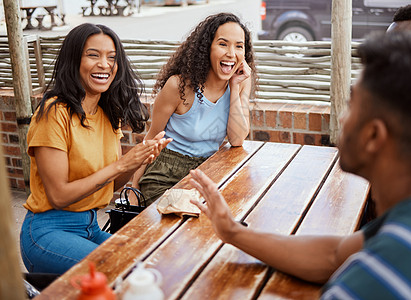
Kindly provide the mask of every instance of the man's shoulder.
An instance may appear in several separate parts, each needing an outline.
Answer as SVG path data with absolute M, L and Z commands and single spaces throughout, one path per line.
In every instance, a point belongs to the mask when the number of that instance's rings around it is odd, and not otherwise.
M 411 197 L 399 203 L 385 214 L 371 223 L 365 228 L 364 233 L 366 239 L 364 245 L 364 250 L 371 255 L 375 255 L 388 262 L 388 264 L 395 265 L 399 265 L 405 261 L 409 262 L 409 266 L 410 270 L 409 274 L 411 282 Z M 368 236 L 366 235 L 371 232 L 375 234 Z
M 375 236 L 386 223 L 392 223 L 392 222 L 404 224 L 404 226 L 411 228 L 411 198 L 407 198 L 400 202 L 388 211 L 382 215 L 366 224 L 361 230 L 364 232 L 365 240 L 367 240 Z
M 389 299 L 396 298 L 411 299 L 411 199 L 406 199 L 382 216 L 367 225 L 364 234 L 366 235 L 367 230 L 371 230 L 375 233 L 367 239 L 362 250 L 348 258 L 346 262 L 335 272 L 327 284 L 324 289 L 323 299 L 340 299 L 344 298 L 375 299 Z
M 375 243 L 371 247 L 367 247 L 348 258 L 341 268 L 334 274 L 324 288 L 322 298 L 320 299 L 411 299 L 411 247 L 402 242 L 393 242 L 399 235 L 387 236 L 387 231 L 384 238 L 380 234 L 374 238 Z
M 393 207 L 388 213 L 387 222 L 391 219 L 401 219 L 403 222 L 411 224 L 410 211 L 411 213 L 411 197 L 408 197 Z

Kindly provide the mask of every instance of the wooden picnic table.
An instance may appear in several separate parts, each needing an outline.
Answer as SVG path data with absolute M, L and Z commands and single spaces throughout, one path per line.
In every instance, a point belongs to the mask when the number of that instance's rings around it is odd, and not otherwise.
M 57 9 L 56 5 L 47 6 L 49 5 L 40 5 L 36 6 L 22 6 L 20 9 L 23 11 L 25 11 L 27 23 L 23 30 L 32 29 L 44 29 L 42 23 L 43 17 L 46 15 L 40 15 L 37 19 L 39 23 L 35 27 L 32 23 L 32 17 L 35 11 L 39 8 L 43 8 L 47 13 L 50 17 L 50 24 L 51 22 L 50 29 L 58 25 L 55 21 L 56 12 L 53 12 Z M 59 16 L 63 24 L 64 22 L 64 16 Z
M 21 7 L 21 10 L 25 11 L 26 15 L 27 23 L 25 27 L 23 28 L 24 30 L 28 29 L 32 29 L 36 27 L 32 25 L 32 15 L 34 12 L 38 7 L 39 6 L 31 6 L 29 7 Z
M 125 277 L 140 260 L 146 267 L 158 269 L 164 279 L 161 287 L 167 299 L 288 299 L 313 299 L 318 297 L 321 286 L 312 284 L 275 271 L 263 263 L 228 244 L 224 244 L 214 233 L 208 219 L 203 214 L 198 218 L 180 218 L 174 215 L 160 215 L 155 208 L 159 199 L 79 263 L 64 274 L 40 294 L 36 299 L 76 299 L 79 292 L 69 284 L 71 276 L 88 273 L 88 262 L 93 260 L 98 271 L 105 273 L 112 286 L 118 276 Z M 338 164 L 338 149 L 331 147 L 305 146 L 293 144 L 270 143 L 246 141 L 242 147 L 225 146 L 198 167 L 217 183 L 235 218 L 254 229 L 285 234 L 348 234 L 358 229 L 369 192 L 368 182 L 359 177 L 341 171 Z M 174 187 L 190 189 L 189 174 Z
M 135 0 L 125 0 L 125 6 L 121 2 L 119 5 L 119 0 L 105 0 L 106 5 L 101 5 L 96 7 L 100 10 L 96 14 L 94 10 L 98 0 L 87 0 L 90 2 L 90 6 L 82 6 L 82 16 L 94 16 L 98 15 L 103 16 L 125 16 L 124 12 L 126 8 L 129 8 L 128 16 L 129 15 L 133 14 L 133 10 L 136 6 Z M 87 14 L 88 10 L 90 12 Z

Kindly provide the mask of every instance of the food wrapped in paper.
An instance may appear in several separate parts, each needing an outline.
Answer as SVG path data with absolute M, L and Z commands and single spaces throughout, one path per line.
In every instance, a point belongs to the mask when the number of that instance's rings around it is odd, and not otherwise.
M 157 206 L 157 210 L 162 214 L 168 214 L 173 213 L 181 217 L 185 215 L 197 217 L 200 215 L 201 211 L 194 205 L 190 201 L 190 199 L 200 200 L 201 194 L 195 189 L 188 190 L 186 189 L 168 189 L 162 196 Z

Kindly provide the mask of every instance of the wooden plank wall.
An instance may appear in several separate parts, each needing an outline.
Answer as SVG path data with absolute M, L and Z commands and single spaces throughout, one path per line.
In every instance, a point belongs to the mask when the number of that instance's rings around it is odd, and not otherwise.
M 256 58 L 259 87 L 256 100 L 306 100 L 329 102 L 330 98 L 330 87 L 331 41 L 318 41 L 302 43 L 295 43 L 279 41 L 255 41 L 253 44 Z M 122 40 L 124 47 L 135 69 L 144 81 L 146 93 L 151 94 L 156 77 L 161 68 L 178 46 L 179 42 L 163 41 Z M 38 92 L 40 87 L 47 83 L 51 77 L 55 59 L 64 36 L 58 37 L 28 37 L 28 45 L 33 93 Z M 0 40 L 0 87 L 12 87 L 12 81 L 11 68 L 6 37 L 2 36 Z M 357 78 L 361 67 L 356 52 L 359 43 L 352 42 L 352 79 Z M 36 40 L 39 40 L 41 53 L 36 52 Z

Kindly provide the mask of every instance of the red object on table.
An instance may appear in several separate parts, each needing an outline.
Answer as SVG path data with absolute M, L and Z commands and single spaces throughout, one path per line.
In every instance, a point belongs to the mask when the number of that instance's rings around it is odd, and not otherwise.
M 81 276 L 76 276 L 72 278 L 71 282 L 74 287 L 80 289 L 81 293 L 78 298 L 78 300 L 115 300 L 115 295 L 113 291 L 107 284 L 107 278 L 103 273 L 95 271 L 95 265 L 93 262 L 89 262 L 90 274 Z

